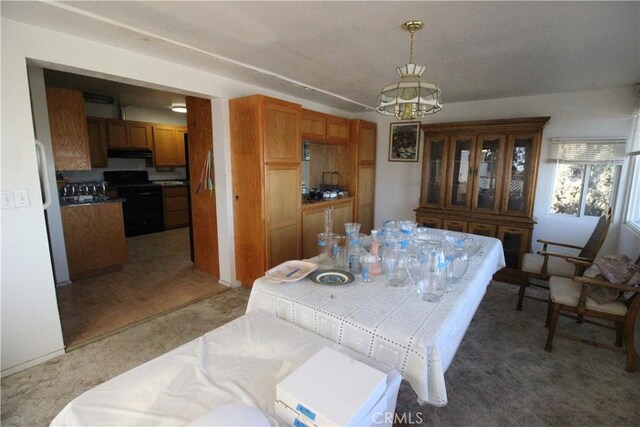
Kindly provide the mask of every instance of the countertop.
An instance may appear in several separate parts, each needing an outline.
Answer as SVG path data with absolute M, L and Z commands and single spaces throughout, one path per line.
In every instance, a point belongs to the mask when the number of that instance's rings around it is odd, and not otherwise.
M 323 199 L 316 201 L 303 201 L 302 209 L 312 209 L 329 207 L 336 204 L 352 201 L 354 197 L 343 197 L 341 198 L 327 199 Z
M 71 207 L 82 206 L 102 204 L 111 203 L 120 203 L 126 200 L 123 198 L 118 197 L 114 198 L 110 198 L 101 200 L 98 199 L 94 200 L 88 200 L 73 202 L 67 202 L 61 199 L 60 206 L 63 207 Z

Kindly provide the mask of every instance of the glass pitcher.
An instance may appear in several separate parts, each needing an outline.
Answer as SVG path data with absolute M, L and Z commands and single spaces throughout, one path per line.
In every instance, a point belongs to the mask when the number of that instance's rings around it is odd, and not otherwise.
M 442 242 L 436 240 L 432 240 L 427 242 L 423 242 L 422 246 L 415 250 L 415 254 L 409 255 L 406 259 L 406 268 L 410 281 L 416 286 L 418 294 L 422 300 L 433 302 L 438 302 L 447 291 L 449 286 L 448 271 Z
M 407 272 L 405 264 L 408 253 L 400 248 L 400 239 L 390 236 L 385 238 L 385 248 L 381 258 L 383 271 L 386 276 L 386 285 L 394 287 L 402 287 L 406 285 Z

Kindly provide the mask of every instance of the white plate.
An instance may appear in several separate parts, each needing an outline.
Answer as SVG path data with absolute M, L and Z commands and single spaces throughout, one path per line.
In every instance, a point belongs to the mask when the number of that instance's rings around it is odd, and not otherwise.
M 318 265 L 307 261 L 291 260 L 292 261 L 287 261 L 267 271 L 265 274 L 267 280 L 274 283 L 282 283 L 299 281 L 318 268 Z

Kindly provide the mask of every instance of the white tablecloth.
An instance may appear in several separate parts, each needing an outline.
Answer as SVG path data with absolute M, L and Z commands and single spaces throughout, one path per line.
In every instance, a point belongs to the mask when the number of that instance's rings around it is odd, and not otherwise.
M 398 370 L 414 389 L 420 400 L 436 406 L 447 405 L 447 397 L 444 376 L 481 301 L 493 274 L 505 266 L 502 244 L 498 239 L 474 236 L 483 242 L 483 254 L 474 258 L 461 282 L 438 303 L 425 302 L 419 298 L 414 287 L 395 288 L 386 286 L 384 276 L 378 276 L 373 283 L 362 283 L 358 277 L 354 283 L 339 287 L 331 287 L 315 284 L 308 279 L 293 283 L 272 284 L 263 277 L 254 282 L 246 312 L 264 310 Z
M 395 407 L 400 378 L 398 373 L 383 365 L 267 313 L 252 312 L 212 331 L 203 336 L 89 390 L 72 401 L 51 422 L 51 426 L 174 426 L 185 425 L 214 409 L 226 404 L 235 403 L 256 407 L 267 417 L 272 425 L 281 425 L 275 414 L 276 385 L 294 370 L 324 347 L 331 347 L 388 374 L 386 409 L 391 413 Z

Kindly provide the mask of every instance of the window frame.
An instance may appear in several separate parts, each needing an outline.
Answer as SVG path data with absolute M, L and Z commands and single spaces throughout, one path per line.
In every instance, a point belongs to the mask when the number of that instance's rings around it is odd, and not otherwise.
M 636 232 L 640 234 L 640 153 L 629 155 L 629 166 L 627 194 L 624 221 L 625 225 L 632 229 Z M 637 220 L 633 220 L 633 216 L 639 219 Z
M 564 162 L 558 162 L 555 169 L 553 184 L 549 209 L 549 215 L 564 217 L 581 218 L 598 218 L 598 216 L 590 215 L 585 215 L 586 203 L 586 199 L 589 189 L 589 183 L 591 168 L 592 165 L 598 165 L 602 164 L 607 165 L 612 164 L 613 168 L 613 175 L 609 205 L 611 207 L 615 206 L 619 188 L 619 184 L 621 175 L 622 165 L 608 162 L 596 163 Z M 581 166 L 583 169 L 581 187 L 581 192 L 579 201 L 578 212 L 577 214 L 559 213 L 553 212 L 553 206 L 556 189 L 556 181 L 558 170 L 558 165 L 563 163 Z M 638 229 L 640 230 L 640 225 L 638 225 Z

